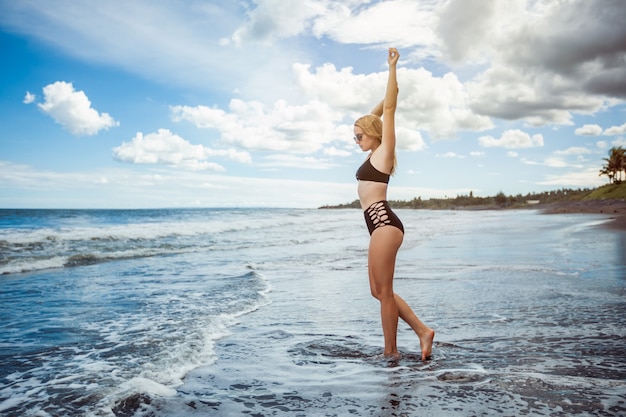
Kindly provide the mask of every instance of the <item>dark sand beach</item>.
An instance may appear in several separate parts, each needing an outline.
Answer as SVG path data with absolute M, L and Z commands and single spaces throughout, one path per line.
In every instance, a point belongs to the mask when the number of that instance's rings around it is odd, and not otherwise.
M 547 214 L 599 214 L 608 216 L 611 220 L 603 225 L 606 227 L 617 230 L 626 230 L 626 200 L 587 200 L 583 201 L 562 202 L 537 206 L 538 208 Z

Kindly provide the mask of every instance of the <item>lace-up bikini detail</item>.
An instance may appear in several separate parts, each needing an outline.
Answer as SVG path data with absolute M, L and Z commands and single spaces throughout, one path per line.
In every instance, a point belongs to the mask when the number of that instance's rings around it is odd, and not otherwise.
M 383 200 L 372 204 L 364 213 L 366 222 L 370 235 L 379 227 L 388 226 L 393 226 L 398 228 L 404 233 L 403 225 L 398 217 L 391 209 L 387 201 Z

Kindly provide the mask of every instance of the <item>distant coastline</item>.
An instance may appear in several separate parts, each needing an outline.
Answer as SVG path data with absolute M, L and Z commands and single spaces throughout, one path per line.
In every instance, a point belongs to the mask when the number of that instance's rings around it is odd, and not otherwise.
M 607 215 L 612 221 L 608 222 L 605 226 L 618 230 L 626 230 L 626 184 L 610 184 L 595 189 L 563 190 L 514 196 L 505 196 L 502 192 L 493 197 L 474 197 L 471 193 L 467 196 L 458 196 L 454 198 L 421 200 L 421 197 L 406 201 L 390 200 L 391 208 L 404 209 L 457 210 L 491 210 L 514 209 L 526 209 L 539 210 L 546 214 L 598 214 Z M 321 206 L 320 209 L 360 208 L 359 200 L 347 204 Z

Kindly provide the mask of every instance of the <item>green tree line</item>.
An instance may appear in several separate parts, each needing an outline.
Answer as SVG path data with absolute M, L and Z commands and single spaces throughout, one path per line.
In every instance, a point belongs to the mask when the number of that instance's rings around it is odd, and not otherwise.
M 396 208 L 425 209 L 431 209 L 436 210 L 440 209 L 461 208 L 473 209 L 510 208 L 528 206 L 529 202 L 538 202 L 545 204 L 579 199 L 589 194 L 592 189 L 563 189 L 559 190 L 537 193 L 520 194 L 508 196 L 501 192 L 494 196 L 484 197 L 475 197 L 471 191 L 468 195 L 462 195 L 452 198 L 430 199 L 424 200 L 419 197 L 414 198 L 411 200 L 389 200 L 391 207 Z M 321 209 L 332 208 L 360 208 L 360 203 L 358 199 L 350 203 L 335 205 L 328 205 L 320 207 Z

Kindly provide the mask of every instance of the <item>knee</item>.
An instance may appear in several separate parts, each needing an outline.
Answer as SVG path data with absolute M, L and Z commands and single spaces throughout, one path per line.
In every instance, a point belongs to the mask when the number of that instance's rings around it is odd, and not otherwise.
M 389 286 L 385 285 L 381 285 L 376 288 L 376 293 L 375 298 L 376 298 L 380 301 L 388 301 L 386 300 L 391 299 L 395 296 L 394 295 L 393 289 Z
M 380 288 L 376 287 L 372 287 L 374 288 L 371 288 L 371 293 L 372 297 L 380 301 L 383 299 L 389 298 L 393 298 L 394 297 L 394 293 L 392 289 L 388 289 L 384 287 Z

